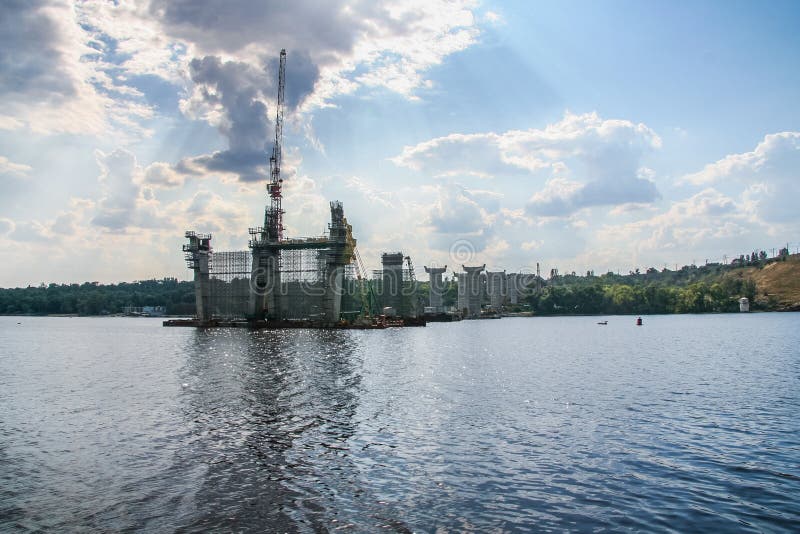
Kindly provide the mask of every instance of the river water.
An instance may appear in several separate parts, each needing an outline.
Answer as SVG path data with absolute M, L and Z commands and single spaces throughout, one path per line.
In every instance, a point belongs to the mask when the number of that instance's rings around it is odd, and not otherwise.
M 639 328 L 632 317 L 608 317 L 608 326 L 597 325 L 598 317 L 509 318 L 377 331 L 259 330 L 165 328 L 152 319 L 0 317 L 0 531 L 315 531 L 388 532 L 585 531 L 798 531 L 800 515 L 800 313 L 646 317 Z

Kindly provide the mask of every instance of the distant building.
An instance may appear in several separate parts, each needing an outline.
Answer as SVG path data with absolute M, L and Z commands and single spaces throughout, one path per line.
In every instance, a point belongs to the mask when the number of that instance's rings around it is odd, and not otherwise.
M 123 312 L 125 315 L 137 317 L 160 317 L 166 314 L 166 306 L 145 306 L 141 307 L 131 306 L 127 306 L 123 308 Z
M 747 297 L 743 297 L 739 299 L 739 306 L 740 312 L 749 312 L 749 300 Z
M 529 273 L 510 273 L 507 275 L 508 297 L 510 304 L 515 305 L 519 304 L 522 300 L 536 285 L 536 275 Z

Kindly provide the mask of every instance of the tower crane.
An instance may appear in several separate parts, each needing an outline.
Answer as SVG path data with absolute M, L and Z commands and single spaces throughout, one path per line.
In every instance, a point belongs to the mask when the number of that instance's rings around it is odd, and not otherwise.
M 265 215 L 265 230 L 270 241 L 280 241 L 283 236 L 283 218 L 284 212 L 282 208 L 282 181 L 281 174 L 282 150 L 281 146 L 284 108 L 285 75 L 286 49 L 280 51 L 278 85 L 278 95 L 276 105 L 275 138 L 272 154 L 269 160 L 270 168 L 270 181 L 267 187 L 268 194 L 270 198 L 270 204 Z

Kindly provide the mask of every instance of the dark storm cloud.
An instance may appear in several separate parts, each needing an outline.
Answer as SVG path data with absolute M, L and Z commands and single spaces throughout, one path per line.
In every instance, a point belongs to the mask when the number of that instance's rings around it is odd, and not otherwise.
M 229 0 L 223 3 L 216 0 L 152 0 L 149 11 L 157 18 L 168 33 L 198 43 L 205 51 L 218 51 L 233 52 L 241 49 L 252 43 L 272 42 L 274 46 L 290 49 L 303 48 L 315 50 L 340 51 L 349 51 L 358 32 L 363 26 L 361 18 L 355 16 L 354 10 L 346 10 L 341 2 L 321 2 L 317 0 L 295 0 L 291 2 L 274 1 Z
M 254 181 L 265 179 L 274 135 L 274 128 L 263 100 L 269 95 L 277 95 L 276 82 L 278 68 L 276 59 L 268 61 L 265 68 L 258 69 L 246 63 L 230 61 L 224 62 L 216 55 L 193 59 L 189 64 L 191 77 L 198 89 L 194 98 L 203 104 L 221 108 L 223 115 L 218 127 L 228 143 L 228 149 L 182 161 L 175 169 L 180 172 L 194 174 L 204 171 L 232 173 L 237 174 L 242 181 Z M 286 102 L 289 110 L 297 106 L 311 91 L 319 75 L 319 70 L 305 53 L 291 53 L 287 59 L 286 78 Z
M 221 107 L 224 115 L 218 128 L 228 141 L 228 149 L 182 162 L 177 169 L 185 171 L 189 168 L 198 166 L 208 171 L 236 173 L 242 181 L 253 181 L 263 178 L 266 171 L 267 153 L 272 130 L 265 105 L 262 101 L 264 91 L 273 86 L 266 73 L 241 62 L 224 62 L 216 56 L 207 56 L 201 59 L 197 58 L 190 62 L 191 78 L 199 88 L 199 96 L 203 103 Z
M 268 154 L 264 151 L 238 151 L 227 150 L 215 152 L 209 155 L 203 155 L 181 161 L 176 168 L 179 172 L 190 174 L 201 174 L 200 170 L 207 172 L 216 172 L 237 174 L 240 180 L 246 182 L 252 182 L 266 179 L 268 171 Z
M 319 68 L 312 60 L 308 53 L 304 51 L 296 51 L 288 50 L 287 55 L 285 90 L 286 107 L 290 110 L 296 109 L 302 102 L 313 90 L 315 84 L 319 78 Z M 278 59 L 277 57 L 270 60 L 267 64 L 267 74 L 277 76 L 278 68 Z
M 222 133 L 228 138 L 230 147 L 233 152 L 249 152 L 264 149 L 269 130 L 266 105 L 260 100 L 260 91 L 270 84 L 266 76 L 245 64 L 234 62 L 222 62 L 218 57 L 207 57 L 200 59 L 193 59 L 190 64 L 192 80 L 201 87 L 201 93 L 206 102 L 219 104 L 223 107 L 227 119 L 221 126 Z
M 0 94 L 7 98 L 43 99 L 73 95 L 76 89 L 73 77 L 65 70 L 61 45 L 62 33 L 58 25 L 42 8 L 46 6 L 46 2 L 39 0 L 4 0 L 0 5 Z

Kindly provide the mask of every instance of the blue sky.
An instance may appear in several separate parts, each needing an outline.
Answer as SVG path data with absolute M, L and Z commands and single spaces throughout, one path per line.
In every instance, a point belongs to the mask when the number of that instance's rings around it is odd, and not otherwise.
M 418 265 L 474 263 L 511 271 L 558 268 L 561 272 L 620 271 L 715 261 L 757 249 L 800 245 L 800 38 L 800 6 L 795 2 L 328 2 L 227 2 L 224 10 L 210 0 L 97 1 L 33 0 L 0 6 L 0 96 L 5 104 L 0 112 L 0 286 L 93 280 L 108 282 L 167 276 L 188 277 L 180 251 L 184 229 L 212 232 L 217 250 L 245 249 L 248 227 L 262 223 L 267 159 L 273 139 L 276 62 L 280 48 L 287 48 L 287 110 L 284 142 L 287 222 L 291 236 L 322 234 L 329 200 L 342 200 L 367 265 L 377 267 L 380 252 L 402 250 Z

